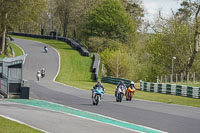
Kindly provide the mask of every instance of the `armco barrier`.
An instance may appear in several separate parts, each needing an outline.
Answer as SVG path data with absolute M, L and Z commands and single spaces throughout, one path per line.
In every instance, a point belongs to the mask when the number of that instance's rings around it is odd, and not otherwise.
M 9 34 L 20 36 L 31 37 L 36 38 L 47 39 L 51 39 L 56 40 L 56 39 L 60 41 L 66 42 L 67 43 L 73 48 L 76 50 L 78 50 L 82 56 L 90 56 L 90 54 L 88 50 L 79 43 L 76 41 L 70 38 L 66 37 L 62 37 L 58 36 L 57 39 L 55 36 L 51 36 L 37 35 L 31 34 L 21 33 L 13 32 Z
M 169 94 L 173 95 L 182 96 L 193 98 L 197 98 L 200 99 L 200 87 L 193 87 L 182 85 L 171 84 L 159 83 L 153 83 L 140 81 L 140 88 L 141 90 L 150 92 L 159 93 Z
M 122 78 L 118 78 L 110 76 L 106 77 L 101 78 L 101 82 L 108 83 L 116 85 L 121 81 L 123 81 L 126 86 L 128 86 L 130 84 L 131 80 L 129 80 Z
M 94 52 L 93 59 L 92 71 L 93 75 L 92 78 L 95 82 L 96 81 L 98 80 L 98 76 L 100 63 L 100 58 L 99 54 L 95 53 Z

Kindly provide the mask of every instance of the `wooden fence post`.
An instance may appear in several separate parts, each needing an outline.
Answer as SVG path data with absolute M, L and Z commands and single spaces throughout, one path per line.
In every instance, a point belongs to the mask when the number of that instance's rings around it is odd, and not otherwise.
M 196 76 L 194 71 L 193 76 L 193 82 L 195 82 L 195 76 Z
M 189 74 L 191 73 L 187 72 L 187 82 L 189 82 Z
M 183 72 L 181 72 L 181 82 L 183 82 Z
M 157 83 L 159 83 L 159 76 L 157 76 Z
M 173 80 L 173 75 L 171 73 L 170 77 L 170 81 L 172 84 Z

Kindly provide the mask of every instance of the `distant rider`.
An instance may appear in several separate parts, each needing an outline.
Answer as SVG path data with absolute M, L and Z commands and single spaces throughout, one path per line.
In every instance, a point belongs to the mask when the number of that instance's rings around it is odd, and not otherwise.
M 47 54 L 48 50 L 47 46 L 44 46 L 44 49 Z
M 42 68 L 41 73 L 41 77 L 44 78 L 45 74 L 45 70 L 46 69 Z
M 126 88 L 126 86 L 123 81 L 119 81 L 121 82 L 119 83 L 118 84 L 115 91 L 115 96 L 117 96 L 117 91 L 120 86 L 122 86 L 125 90 Z
M 103 91 L 105 90 L 103 84 L 102 86 L 101 82 L 97 82 L 97 83 L 94 87 L 93 85 L 93 89 L 91 89 L 92 93 L 92 99 L 94 94 L 94 89 L 98 88 L 96 87 L 100 87 L 104 90 Z
M 38 71 L 36 76 L 38 81 L 39 81 L 41 76 L 41 72 L 39 71 Z

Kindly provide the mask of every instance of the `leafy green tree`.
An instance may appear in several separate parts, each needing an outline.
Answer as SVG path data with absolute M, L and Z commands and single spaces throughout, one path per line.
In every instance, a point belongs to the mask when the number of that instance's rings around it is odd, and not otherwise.
M 115 51 L 113 50 L 108 49 L 104 50 L 101 54 L 101 58 L 104 65 L 105 63 L 105 67 L 107 71 L 107 75 L 117 77 L 122 77 L 127 78 L 130 72 L 130 64 L 131 66 L 130 58 L 131 58 L 127 53 L 120 50 Z
M 140 0 L 121 0 L 124 6 L 124 9 L 125 7 L 127 14 L 128 12 L 137 26 L 138 27 L 140 27 L 142 24 L 144 20 L 143 21 L 144 15 L 144 10 L 142 6 L 142 1 Z
M 38 19 L 38 17 L 41 11 L 45 9 L 46 1 L 47 0 L 1 0 L 0 3 L 0 42 L 1 54 L 6 54 L 5 52 L 6 42 L 6 38 L 7 30 L 15 27 L 18 25 L 22 24 L 23 21 L 37 21 Z
M 66 37 L 67 36 L 67 32 L 68 28 L 71 10 L 73 9 L 73 5 L 74 1 L 68 0 L 56 0 L 55 3 L 55 15 L 58 16 L 58 17 L 60 21 L 61 27 L 62 27 L 63 37 Z
M 150 62 L 152 65 L 151 71 L 152 69 L 151 79 L 155 79 L 158 75 L 170 74 L 171 72 L 171 65 L 172 59 L 174 56 L 178 59 L 175 60 L 175 72 L 180 72 L 184 69 L 186 65 L 186 61 L 191 52 L 190 48 L 193 42 L 193 38 L 190 37 L 194 31 L 193 32 L 193 27 L 188 27 L 188 25 L 183 25 L 185 24 L 180 25 L 177 20 L 172 19 L 168 21 L 167 25 L 166 26 L 162 28 L 162 32 L 158 32 L 155 34 L 151 34 L 149 42 L 147 46 L 147 50 L 150 55 Z
M 122 5 L 122 3 L 118 0 L 103 0 L 102 2 L 97 5 L 96 6 L 93 10 L 90 11 L 86 21 L 86 32 L 85 32 L 88 37 L 93 36 L 104 37 L 110 39 L 119 40 L 124 43 L 127 43 L 130 39 L 134 38 L 135 32 L 136 32 L 136 28 L 130 16 L 125 10 L 125 9 Z

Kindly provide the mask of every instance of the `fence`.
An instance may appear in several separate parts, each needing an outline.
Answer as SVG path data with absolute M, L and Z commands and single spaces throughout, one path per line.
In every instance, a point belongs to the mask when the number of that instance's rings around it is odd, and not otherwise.
M 121 81 L 123 81 L 126 85 L 127 87 L 131 82 L 131 80 L 123 79 L 125 78 L 120 78 L 109 76 L 107 77 L 105 77 L 101 78 L 101 82 L 108 83 L 116 85 Z
M 8 85 L 8 78 L 4 77 L 3 75 L 1 79 L 0 77 L 0 94 L 5 95 L 3 96 L 7 96 L 9 94 Z
M 198 74 L 194 72 L 193 73 L 189 73 L 185 74 L 187 73 L 175 74 L 171 75 L 157 76 L 157 83 L 162 83 L 177 82 L 175 83 L 180 82 L 200 82 L 200 74 Z
M 192 98 L 196 98 L 200 99 L 200 88 L 198 87 L 193 87 L 182 85 L 170 84 L 160 83 L 156 83 L 146 82 L 140 81 L 140 89 L 144 91 L 157 93 L 170 94 L 179 96 L 183 96 Z

